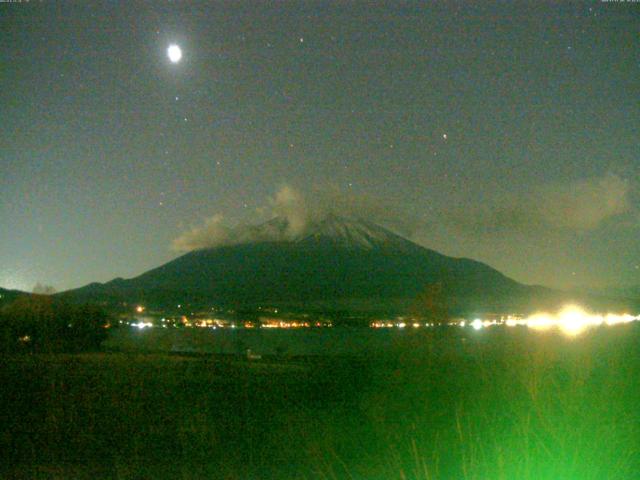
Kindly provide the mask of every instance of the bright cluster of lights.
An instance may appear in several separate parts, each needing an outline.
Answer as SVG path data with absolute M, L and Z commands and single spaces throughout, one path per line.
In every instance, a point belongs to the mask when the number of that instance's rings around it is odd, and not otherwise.
M 131 323 L 130 325 L 139 329 L 145 329 L 143 328 L 153 327 L 153 324 L 149 322 L 138 322 L 136 323 Z
M 503 321 L 474 319 L 470 324 L 476 330 L 498 324 L 503 324 L 510 327 L 519 326 L 524 326 L 536 330 L 545 330 L 556 328 L 568 335 L 573 336 L 580 334 L 586 329 L 603 325 L 615 325 L 628 323 L 640 320 L 640 316 L 635 316 L 628 314 L 610 314 L 602 315 L 589 313 L 579 306 L 571 305 L 565 307 L 557 313 L 553 314 L 545 313 L 538 313 L 525 318 L 509 317 Z
M 286 329 L 291 328 L 306 328 L 310 327 L 310 323 L 308 322 L 287 321 L 279 320 L 272 320 L 261 324 L 261 328 L 282 328 Z
M 376 329 L 385 328 L 398 328 L 402 329 L 408 327 L 416 328 L 423 327 L 432 327 L 436 325 L 433 323 L 421 323 L 414 321 L 413 322 L 399 321 L 378 320 L 370 322 L 369 326 Z
M 212 329 L 241 328 L 249 329 L 258 328 L 274 328 L 285 329 L 308 328 L 326 328 L 334 326 L 331 322 L 325 321 L 317 321 L 313 322 L 309 321 L 293 320 L 267 319 L 262 319 L 258 321 L 246 321 L 237 323 L 223 319 L 202 319 L 190 321 L 185 315 L 178 319 L 171 319 L 161 318 L 160 323 L 148 321 L 150 317 L 143 317 L 134 322 L 120 320 L 119 323 L 128 325 L 132 327 L 140 329 L 156 327 L 169 328 L 167 327 L 208 328 Z
M 496 325 L 504 325 L 508 327 L 522 326 L 535 330 L 557 329 L 570 336 L 575 336 L 589 328 L 605 325 L 609 326 L 628 323 L 635 321 L 640 321 L 640 315 L 636 316 L 628 314 L 593 314 L 576 305 L 568 305 L 556 313 L 537 313 L 527 317 L 511 315 L 490 319 L 477 318 L 471 321 L 463 320 L 450 322 L 443 325 L 466 327 L 470 326 L 476 331 Z M 238 325 L 244 328 L 273 328 L 288 329 L 295 328 L 328 327 L 332 326 L 331 322 L 269 318 L 263 318 L 256 322 L 245 321 Z M 236 328 L 236 324 L 228 320 L 210 318 L 191 321 L 184 315 L 180 320 L 170 322 L 172 326 L 219 328 Z M 408 328 L 433 327 L 437 325 L 429 322 L 424 323 L 398 316 L 395 320 L 375 320 L 369 324 L 371 328 L 396 328 L 401 329 Z M 139 329 L 149 328 L 155 326 L 145 317 L 134 323 L 125 322 Z M 137 306 L 135 312 L 140 313 L 145 311 L 145 307 Z M 167 328 L 167 319 L 162 318 L 161 327 Z

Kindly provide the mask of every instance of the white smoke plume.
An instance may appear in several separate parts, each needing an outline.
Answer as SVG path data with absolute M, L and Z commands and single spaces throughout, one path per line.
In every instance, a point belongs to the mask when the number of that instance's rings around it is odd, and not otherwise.
M 181 252 L 221 245 L 229 244 L 232 238 L 232 234 L 231 230 L 223 224 L 224 217 L 220 214 L 216 214 L 211 217 L 206 219 L 201 227 L 194 227 L 174 239 L 171 246 L 172 250 Z
M 56 289 L 53 286 L 49 285 L 44 285 L 39 282 L 32 288 L 32 293 L 39 295 L 52 295 L 56 293 Z
M 304 233 L 308 223 L 312 220 L 311 215 L 306 200 L 302 194 L 289 186 L 283 186 L 270 201 L 272 211 L 273 215 L 287 219 L 288 227 L 286 232 L 288 237 L 293 238 Z
M 222 215 L 217 214 L 205 220 L 203 224 L 183 232 L 172 242 L 171 249 L 178 252 L 258 241 L 275 241 L 290 240 L 303 236 L 310 226 L 331 214 L 346 217 L 358 218 L 382 225 L 408 238 L 421 234 L 439 223 L 455 227 L 459 234 L 506 233 L 532 234 L 594 230 L 610 219 L 634 211 L 630 200 L 631 186 L 629 181 L 615 174 L 608 174 L 601 177 L 589 178 L 570 183 L 551 183 L 531 188 L 529 192 L 497 194 L 485 203 L 477 205 L 466 205 L 460 209 L 443 211 L 441 217 L 429 219 L 411 213 L 411 209 L 391 199 L 359 194 L 346 193 L 335 188 L 316 188 L 304 192 L 287 185 L 283 186 L 257 210 L 259 218 L 253 224 L 243 224 L 232 227 L 226 225 Z M 268 222 L 276 217 L 287 221 L 279 222 Z
M 631 188 L 628 180 L 613 174 L 608 174 L 604 176 L 580 180 L 569 184 L 559 183 L 552 183 L 534 188 L 530 191 L 516 194 L 510 193 L 499 195 L 482 205 L 468 206 L 455 212 L 450 215 L 454 224 L 477 232 L 508 231 L 529 232 L 538 230 L 561 231 L 565 230 L 578 231 L 593 230 L 601 226 L 606 220 L 626 213 L 631 210 L 630 194 Z
M 232 227 L 225 226 L 223 215 L 217 214 L 205 220 L 203 225 L 191 228 L 180 235 L 172 242 L 171 249 L 180 252 L 186 252 L 194 250 L 255 241 L 275 241 L 290 240 L 304 235 L 310 225 L 321 220 L 330 214 L 347 217 L 353 217 L 384 225 L 407 237 L 413 233 L 416 222 L 407 209 L 400 206 L 389 199 L 382 199 L 363 195 L 347 194 L 334 188 L 315 189 L 304 193 L 286 184 L 278 190 L 273 197 L 267 200 L 266 205 L 257 209 L 262 219 L 254 224 L 245 224 Z M 281 223 L 268 221 L 276 217 L 287 221 Z
M 630 208 L 629 196 L 630 186 L 628 181 L 616 175 L 610 174 L 603 177 L 585 180 L 574 183 L 565 188 L 561 185 L 555 185 L 542 189 L 538 192 L 539 200 L 539 213 L 549 224 L 561 228 L 570 228 L 582 230 L 589 230 L 597 228 L 602 222 L 611 217 L 626 213 Z

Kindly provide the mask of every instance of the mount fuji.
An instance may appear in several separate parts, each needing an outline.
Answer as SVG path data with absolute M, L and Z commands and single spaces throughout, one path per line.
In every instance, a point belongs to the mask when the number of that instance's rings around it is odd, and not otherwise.
M 141 303 L 162 308 L 184 304 L 199 306 L 224 305 L 239 308 L 252 308 L 264 304 L 323 311 L 334 310 L 382 311 L 405 312 L 417 305 L 426 304 L 454 315 L 481 312 L 525 311 L 544 304 L 560 302 L 564 295 L 545 288 L 520 284 L 487 265 L 470 259 L 449 257 L 419 245 L 379 225 L 359 219 L 330 215 L 295 230 L 286 218 L 277 217 L 263 224 L 236 231 L 223 245 L 195 250 L 131 279 L 119 278 L 103 284 L 95 283 L 60 294 L 75 301 L 97 301 L 105 303 Z

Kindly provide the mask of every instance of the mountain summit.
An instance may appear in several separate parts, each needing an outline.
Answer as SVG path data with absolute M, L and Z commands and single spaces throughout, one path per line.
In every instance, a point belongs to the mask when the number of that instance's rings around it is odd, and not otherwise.
M 333 215 L 329 215 L 319 222 L 311 223 L 300 237 L 295 240 L 299 244 L 315 245 L 328 243 L 336 246 L 353 249 L 361 249 L 370 250 L 379 248 L 403 250 L 417 247 L 417 245 L 398 235 L 378 225 L 359 219 L 352 219 Z
M 330 214 L 318 220 L 295 219 L 279 216 L 261 224 L 248 226 L 244 225 L 230 230 L 222 237 L 213 241 L 214 247 L 240 245 L 253 243 L 276 242 L 288 242 L 301 244 L 316 245 L 321 242 L 352 249 L 366 249 L 395 247 L 401 249 L 414 248 L 416 245 L 404 238 L 376 224 L 357 218 L 350 218 Z M 207 248 L 200 247 L 194 250 L 202 250 Z

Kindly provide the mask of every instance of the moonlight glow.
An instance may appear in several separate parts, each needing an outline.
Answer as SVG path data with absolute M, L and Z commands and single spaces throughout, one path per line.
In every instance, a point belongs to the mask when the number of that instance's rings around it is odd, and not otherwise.
M 180 47 L 177 45 L 173 44 L 169 46 L 167 50 L 167 54 L 169 59 L 172 63 L 177 63 L 181 60 L 182 56 L 182 51 Z

